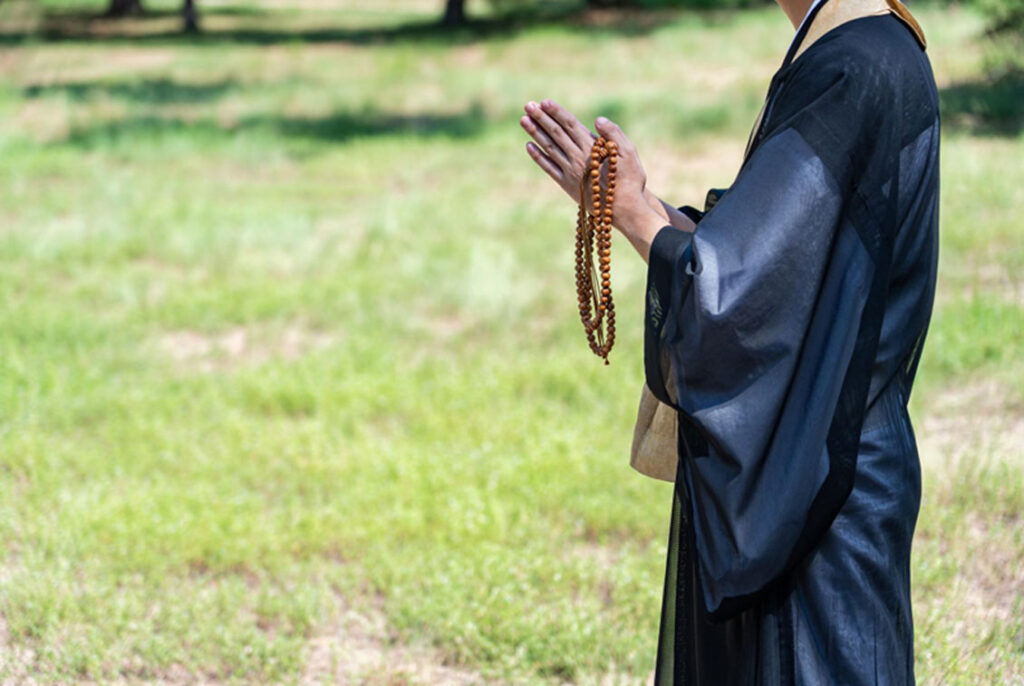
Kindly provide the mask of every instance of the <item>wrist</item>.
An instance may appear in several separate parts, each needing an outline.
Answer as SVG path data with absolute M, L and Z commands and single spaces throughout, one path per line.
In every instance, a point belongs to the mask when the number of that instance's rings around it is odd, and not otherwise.
M 669 215 L 662 200 L 647 187 L 645 186 L 643 193 L 644 198 L 648 205 L 667 222 L 669 221 Z
M 645 203 L 643 207 L 637 207 L 632 212 L 622 213 L 621 217 L 617 212 L 613 225 L 629 240 L 646 262 L 648 258 L 651 244 L 659 230 L 670 223 L 651 207 Z

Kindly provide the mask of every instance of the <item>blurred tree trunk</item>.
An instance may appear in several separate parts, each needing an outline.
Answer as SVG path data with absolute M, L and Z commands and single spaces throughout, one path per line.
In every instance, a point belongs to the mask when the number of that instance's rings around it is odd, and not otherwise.
M 199 33 L 198 13 L 193 0 L 184 0 L 183 10 L 184 30 L 187 33 Z
M 141 0 L 110 0 L 108 8 L 106 12 L 106 16 L 113 17 L 121 17 L 141 13 L 143 9 Z
M 464 0 L 447 0 L 445 11 L 442 21 L 442 26 L 458 26 L 464 24 L 466 20 L 464 6 Z

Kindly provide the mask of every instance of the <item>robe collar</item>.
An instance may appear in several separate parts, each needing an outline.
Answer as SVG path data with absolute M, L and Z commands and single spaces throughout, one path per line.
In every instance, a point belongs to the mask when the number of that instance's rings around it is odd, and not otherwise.
M 830 0 L 815 0 L 809 8 L 796 32 L 787 52 L 780 70 L 784 69 L 792 63 L 807 34 L 810 29 L 815 17 L 818 13 Z
M 794 42 L 796 37 L 801 31 L 807 23 L 808 18 L 815 9 L 823 0 L 814 0 L 806 12 L 799 26 L 798 26 L 794 35 Z M 792 48 L 792 42 L 790 46 Z

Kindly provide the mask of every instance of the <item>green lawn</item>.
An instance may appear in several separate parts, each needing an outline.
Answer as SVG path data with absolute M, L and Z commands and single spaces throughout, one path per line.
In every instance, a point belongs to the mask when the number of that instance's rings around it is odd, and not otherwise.
M 517 120 L 525 100 L 553 97 L 591 121 L 599 112 L 614 117 L 636 141 L 656 192 L 678 204 L 699 202 L 706 187 L 729 184 L 764 91 L 793 31 L 778 9 L 718 14 L 588 15 L 488 24 L 450 35 L 423 28 L 442 4 L 424 0 L 207 3 L 204 37 L 181 39 L 174 15 L 88 24 L 70 12 L 103 4 L 8 0 L 0 12 L 0 682 L 181 681 L 408 683 L 641 683 L 653 666 L 672 487 L 631 472 L 627 453 L 640 383 L 643 265 L 620 238 L 614 270 L 620 338 L 607 369 L 588 350 L 576 314 L 571 261 L 574 208 L 528 160 Z M 926 477 L 914 562 L 917 671 L 922 684 L 1020 683 L 1024 678 L 1024 279 L 1021 89 L 987 87 L 982 19 L 965 10 L 921 10 L 945 106 L 940 294 L 913 404 Z

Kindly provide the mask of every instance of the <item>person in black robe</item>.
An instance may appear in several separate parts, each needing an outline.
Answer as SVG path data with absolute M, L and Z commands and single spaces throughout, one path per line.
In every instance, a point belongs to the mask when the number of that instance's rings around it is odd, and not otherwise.
M 595 129 L 621 149 L 613 222 L 648 262 L 645 322 L 645 373 L 650 391 L 679 414 L 678 467 L 675 483 L 655 677 L 657 686 L 692 684 L 906 684 L 914 681 L 909 551 L 920 502 L 920 465 L 907 405 L 932 309 L 937 266 L 939 116 L 935 81 L 916 24 L 891 11 L 846 21 L 804 45 L 817 15 L 830 5 L 861 0 L 779 1 L 799 31 L 772 84 L 737 179 L 725 193 L 711 193 L 703 211 L 663 203 L 650 192 L 635 147 L 615 124 L 599 117 Z M 528 155 L 575 200 L 594 134 L 556 102 L 528 103 L 520 125 L 535 139 L 527 144 Z

